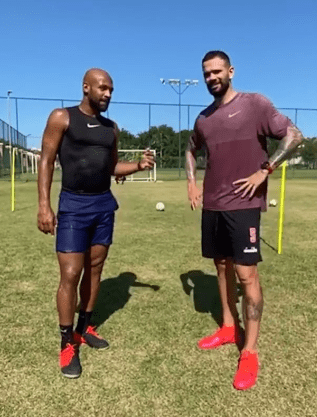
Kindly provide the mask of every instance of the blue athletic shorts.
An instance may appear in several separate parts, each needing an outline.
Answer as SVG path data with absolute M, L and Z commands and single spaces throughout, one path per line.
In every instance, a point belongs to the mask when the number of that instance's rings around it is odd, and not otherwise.
M 57 218 L 56 247 L 56 252 L 86 252 L 92 246 L 97 244 L 104 245 L 110 245 L 112 242 L 115 212 L 118 208 L 118 204 L 110 191 L 97 195 L 81 195 L 68 192 L 62 191 L 60 195 L 59 206 Z

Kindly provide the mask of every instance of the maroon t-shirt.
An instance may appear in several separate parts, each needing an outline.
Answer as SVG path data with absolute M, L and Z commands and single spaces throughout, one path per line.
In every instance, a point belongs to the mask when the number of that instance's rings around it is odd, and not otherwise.
M 207 152 L 207 164 L 204 181 L 203 204 L 204 209 L 218 211 L 254 208 L 260 208 L 265 211 L 266 207 L 267 181 L 259 187 L 254 197 L 250 201 L 249 197 L 241 198 L 241 194 L 233 194 L 236 187 L 232 183 L 239 179 L 245 178 L 259 170 L 262 163 L 268 160 L 266 137 L 281 139 L 286 136 L 288 126 L 292 124 L 289 119 L 277 111 L 268 99 L 259 94 L 252 93 L 237 93 L 235 97 L 228 103 L 221 105 L 217 108 L 213 103 L 200 113 L 195 123 L 193 139 L 197 149 L 206 148 Z

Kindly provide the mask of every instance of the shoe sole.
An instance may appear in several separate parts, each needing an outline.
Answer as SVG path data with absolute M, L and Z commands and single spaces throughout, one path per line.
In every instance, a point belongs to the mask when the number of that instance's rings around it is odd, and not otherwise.
M 81 372 L 80 374 L 73 375 L 75 374 L 68 374 L 62 373 L 63 376 L 70 379 L 75 379 L 80 377 L 81 376 Z
M 232 385 L 235 390 L 242 391 L 246 391 L 251 389 L 255 387 L 257 383 L 257 381 L 254 381 L 256 382 L 252 385 L 246 388 L 239 388 L 234 386 L 234 384 L 232 384 Z
M 237 345 L 237 343 L 235 342 L 228 342 L 224 343 L 218 346 L 214 347 L 200 347 L 197 343 L 197 348 L 200 350 L 216 350 L 222 347 L 227 345 L 231 345 L 233 344 Z
M 85 345 L 86 345 L 93 349 L 98 350 L 106 350 L 110 348 L 110 346 L 104 347 L 97 347 L 89 345 L 86 341 Z
M 79 347 L 83 346 L 87 346 L 89 347 L 96 350 L 106 350 L 110 348 L 110 346 L 104 347 L 99 348 L 94 346 L 89 345 L 87 342 L 82 342 L 79 344 L 78 342 L 77 345 Z

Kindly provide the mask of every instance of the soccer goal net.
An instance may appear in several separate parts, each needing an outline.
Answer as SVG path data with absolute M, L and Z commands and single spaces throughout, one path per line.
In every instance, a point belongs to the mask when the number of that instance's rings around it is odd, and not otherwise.
M 152 170 L 147 170 L 138 172 L 134 174 L 128 175 L 126 178 L 127 181 L 135 182 L 136 181 L 156 181 L 156 162 Z M 143 154 L 144 150 L 132 150 L 128 149 L 130 150 L 118 150 L 118 153 L 119 161 L 130 161 L 128 162 L 137 161 L 141 161 Z M 156 151 L 151 149 L 154 155 L 154 159 L 156 156 Z

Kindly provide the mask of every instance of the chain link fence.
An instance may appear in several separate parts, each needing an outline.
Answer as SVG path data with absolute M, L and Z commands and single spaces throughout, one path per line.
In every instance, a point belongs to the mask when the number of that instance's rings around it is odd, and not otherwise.
M 105 115 L 116 121 L 121 131 L 130 134 L 131 145 L 129 148 L 141 149 L 148 145 L 157 151 L 157 179 L 172 179 L 185 178 L 184 168 L 185 164 L 184 154 L 189 133 L 193 127 L 196 118 L 205 105 L 184 104 L 123 102 L 112 101 L 108 110 Z M 8 122 L 0 121 L 0 139 L 6 146 L 11 138 L 12 145 L 27 150 L 27 138 L 38 137 L 38 148 L 47 118 L 53 109 L 78 105 L 81 100 L 16 97 L 0 97 L 0 117 L 8 121 L 8 114 L 10 114 L 11 131 Z M 307 137 L 317 137 L 316 123 L 317 109 L 301 108 L 280 108 L 279 110 L 293 121 Z M 299 158 L 292 168 L 292 177 L 296 178 L 298 170 L 298 176 L 304 176 L 304 170 L 307 177 L 313 177 L 315 169 L 310 169 L 317 166 L 317 154 L 316 160 L 309 164 L 305 164 Z M 21 153 L 17 160 L 17 172 L 31 172 L 31 156 L 26 157 Z M 8 173 L 8 163 L 7 148 L 3 146 L 3 156 L 0 164 L 2 168 L 0 172 Z M 160 139 L 161 126 L 170 127 L 174 133 L 164 138 L 162 132 Z M 152 132 L 150 136 L 146 137 L 147 132 Z M 127 144 L 125 141 L 123 148 L 127 148 Z M 156 135 L 153 129 L 158 130 Z M 178 131 L 181 125 L 181 132 Z

